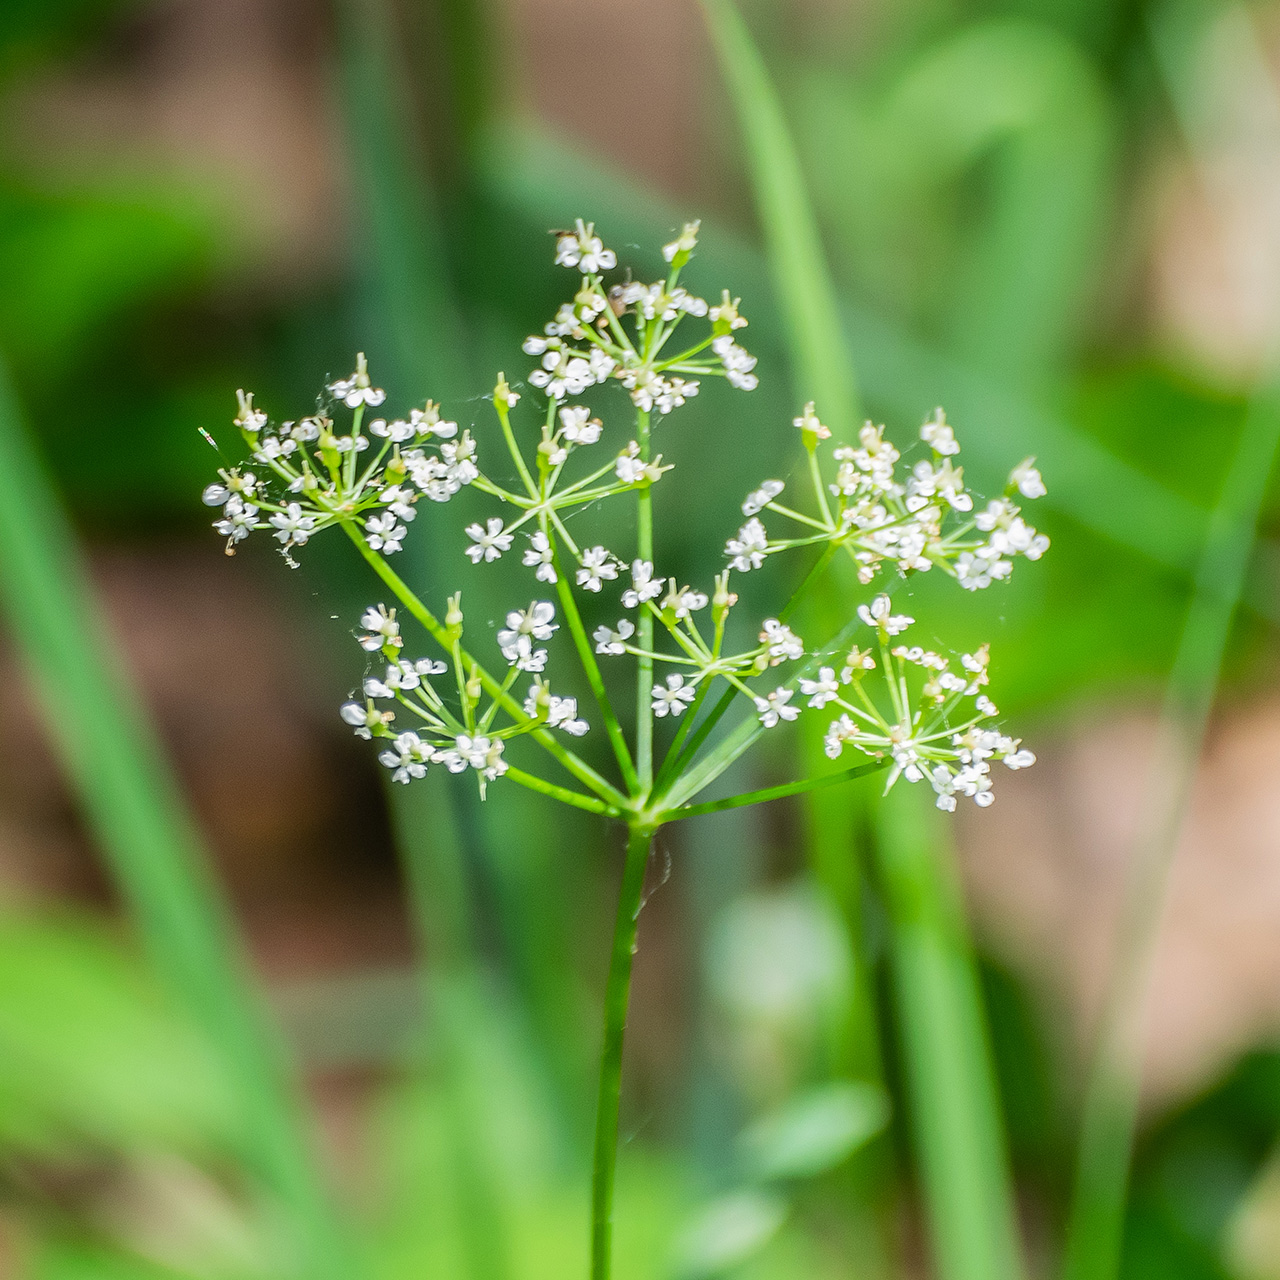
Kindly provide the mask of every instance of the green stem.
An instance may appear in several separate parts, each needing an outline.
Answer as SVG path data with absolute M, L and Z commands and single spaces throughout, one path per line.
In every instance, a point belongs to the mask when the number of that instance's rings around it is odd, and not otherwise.
M 984 1018 L 958 883 L 947 856 L 944 829 L 926 796 L 901 781 L 880 805 L 877 846 L 878 867 L 890 922 L 895 996 L 913 1120 L 912 1133 L 924 1187 L 935 1262 L 940 1280 L 1013 1280 L 1021 1274 L 1012 1194 Z
M 694 816 L 727 810 L 827 788 L 879 771 L 887 766 L 887 761 L 871 761 L 842 771 L 761 789 L 695 805 L 688 805 L 664 812 L 661 817 L 664 823 Z
M 585 811 L 612 817 L 621 816 L 621 810 L 595 797 L 583 794 L 547 781 L 535 775 L 530 774 L 514 766 L 509 766 L 505 776 L 522 786 L 561 802 Z
M 638 658 L 636 725 L 637 770 L 641 787 L 647 791 L 653 784 L 653 728 L 652 703 L 653 659 L 646 654 Z M 638 509 L 638 559 L 653 564 L 652 486 L 647 484 L 637 491 Z M 637 631 L 637 648 L 649 652 L 653 649 L 653 617 L 650 610 L 640 607 Z M 647 462 L 650 457 L 650 419 L 648 413 L 642 410 L 637 413 L 637 428 L 641 459 Z
M 608 1280 L 611 1269 L 612 1218 L 617 1154 L 623 1045 L 645 872 L 656 827 L 634 826 L 630 828 L 605 995 L 604 1024 L 593 1162 L 591 1280 Z

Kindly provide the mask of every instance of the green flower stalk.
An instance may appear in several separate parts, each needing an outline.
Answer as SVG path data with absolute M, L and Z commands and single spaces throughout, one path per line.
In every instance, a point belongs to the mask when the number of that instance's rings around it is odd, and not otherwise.
M 665 279 L 606 283 L 618 258 L 583 221 L 556 236 L 556 263 L 575 271 L 577 290 L 522 350 L 537 361 L 521 393 L 500 373 L 492 394 L 499 454 L 516 478 L 506 485 L 482 469 L 477 439 L 429 401 L 403 418 L 372 417 L 385 401 L 361 354 L 352 377 L 329 384 L 320 412 L 274 426 L 242 391 L 237 422 L 256 469 L 230 468 L 204 492 L 230 553 L 255 529 L 270 530 L 286 559 L 328 527 L 342 528 L 393 598 L 364 612 L 358 642 L 378 666 L 340 713 L 358 736 L 375 742 L 394 782 L 408 784 L 435 767 L 473 775 L 483 799 L 489 785 L 513 783 L 627 825 L 628 844 L 606 995 L 594 1167 L 592 1275 L 608 1277 L 623 1039 L 645 870 L 654 833 L 670 821 L 839 783 L 869 772 L 930 785 L 939 808 L 953 811 L 960 796 L 991 804 L 993 762 L 1018 770 L 1035 758 L 997 727 L 998 710 L 987 695 L 988 651 L 946 656 L 905 639 L 914 618 L 896 611 L 877 579 L 932 571 L 976 591 L 1008 577 L 1017 558 L 1039 559 L 1049 542 L 1022 518 L 1019 502 L 1045 493 L 1032 459 L 1013 469 L 1006 492 L 978 510 L 955 460 L 960 446 L 940 409 L 920 430 L 919 458 L 901 475 L 899 450 L 869 422 L 854 445 L 836 444 L 811 403 L 793 420 L 805 463 L 800 497 L 783 501 L 785 482 L 768 478 L 740 504 L 745 521 L 724 544 L 725 568 L 703 587 L 681 583 L 656 567 L 654 490 L 673 466 L 655 446 L 661 427 L 713 377 L 745 393 L 757 387 L 756 360 L 736 340 L 748 322 L 727 290 L 711 304 L 678 283 L 697 243 L 697 222 L 664 247 Z M 495 513 L 467 526 L 464 554 L 478 566 L 518 552 L 540 596 L 508 612 L 493 654 L 470 648 L 460 592 L 447 598 L 442 616 L 413 592 L 391 566 L 423 501 L 448 502 L 466 486 L 490 497 Z M 850 750 L 859 762 L 842 771 L 712 800 L 697 799 L 763 734 L 815 711 L 828 717 L 823 745 L 833 760 Z M 819 645 L 808 645 L 787 620 L 838 555 L 850 558 L 866 598 L 842 602 L 843 626 Z M 773 614 L 747 624 L 738 598 L 767 558 L 793 553 L 810 559 L 797 591 Z M 635 503 L 636 545 L 626 556 L 588 536 L 593 509 L 614 499 Z M 635 431 L 607 447 L 605 420 L 579 401 L 592 387 L 618 383 L 630 399 Z M 578 705 L 585 686 L 603 731 L 600 752 L 579 752 L 592 727 Z M 629 663 L 635 710 L 630 732 L 614 708 Z M 405 649 L 410 618 L 435 646 L 422 658 Z M 570 693 L 559 672 L 570 656 L 577 661 Z M 719 730 L 727 714 L 747 711 L 731 729 Z

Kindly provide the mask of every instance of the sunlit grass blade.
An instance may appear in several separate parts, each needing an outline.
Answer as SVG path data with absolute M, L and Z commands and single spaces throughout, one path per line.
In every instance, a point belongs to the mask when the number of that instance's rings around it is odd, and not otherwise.
M 242 1110 L 242 1149 L 247 1164 L 289 1214 L 307 1275 L 334 1278 L 350 1274 L 345 1246 L 325 1194 L 300 1105 L 275 1036 L 254 993 L 233 932 L 226 903 L 211 879 L 200 835 L 104 627 L 67 518 L 28 434 L 6 371 L 0 368 L 0 602 L 39 694 L 51 738 L 157 971 L 194 1015 L 225 1062 Z
M 883 801 L 878 812 L 878 870 L 890 920 L 893 980 L 911 1109 L 908 1122 L 923 1181 L 936 1271 L 941 1280 L 1012 1280 L 1022 1272 L 1006 1154 L 982 1004 L 944 818 L 932 808 L 930 796 L 900 781 Z
M 1128 1181 L 1139 1099 L 1142 1014 L 1167 883 L 1218 686 L 1226 646 L 1254 550 L 1259 517 L 1280 446 L 1280 390 L 1276 352 L 1271 353 L 1271 383 L 1255 395 L 1205 535 L 1189 608 L 1168 683 L 1129 875 L 1103 1023 L 1084 1102 L 1063 1273 L 1065 1280 L 1114 1280 L 1120 1271 Z M 1210 197 L 1216 195 L 1209 144 L 1187 80 L 1186 65 L 1203 34 L 1206 9 L 1167 5 L 1154 27 L 1154 47 L 1176 116 L 1196 155 Z M 1244 9 L 1230 13 L 1260 83 L 1271 83 L 1266 60 Z M 1280 121 L 1280 96 L 1272 89 L 1271 113 Z
M 850 439 L 859 417 L 859 400 L 853 364 L 842 331 L 841 318 L 815 218 L 795 148 L 774 85 L 733 0 L 701 0 L 711 35 L 742 131 L 774 286 L 787 326 L 797 400 L 815 400 L 820 416 L 840 435 Z

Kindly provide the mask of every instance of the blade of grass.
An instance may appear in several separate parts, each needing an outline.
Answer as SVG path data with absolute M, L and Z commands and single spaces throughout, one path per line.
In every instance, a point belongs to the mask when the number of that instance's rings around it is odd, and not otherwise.
M 820 233 L 780 101 L 761 56 L 732 0 L 702 0 L 702 7 L 745 142 L 755 198 L 775 288 L 786 323 L 797 400 L 814 400 L 824 421 L 842 438 L 852 439 L 860 413 L 854 365 L 844 338 L 836 295 L 825 260 Z
M 1260 513 L 1280 445 L 1280 377 L 1273 379 L 1255 395 L 1205 536 L 1188 612 L 1168 683 L 1128 881 L 1106 1007 L 1083 1108 L 1076 1172 L 1063 1269 L 1064 1280 L 1112 1280 L 1119 1274 L 1130 1163 L 1139 1102 L 1142 1014 L 1168 881 L 1219 681 L 1225 650 L 1254 547 Z M 1205 12 L 1167 5 L 1153 25 L 1153 47 L 1177 118 L 1192 147 L 1210 197 L 1216 195 L 1208 141 L 1184 69 L 1189 52 L 1199 44 Z M 1249 17 L 1238 7 L 1232 16 L 1245 40 L 1245 54 L 1264 85 L 1272 81 Z M 1280 91 L 1272 89 L 1271 116 L 1280 128 Z
M 929 803 L 930 797 L 901 782 L 882 801 L 877 817 L 877 868 L 890 920 L 893 979 L 909 1098 L 912 1136 L 924 1185 L 935 1266 L 942 1280 L 1013 1280 L 1022 1273 L 999 1107 L 981 1000 L 944 818 Z
M 243 1111 L 243 1158 L 291 1217 L 307 1275 L 337 1279 L 350 1273 L 348 1252 L 322 1185 L 299 1099 L 284 1064 L 282 1051 L 253 990 L 234 935 L 227 906 L 210 875 L 200 835 L 108 636 L 61 503 L 27 432 L 7 371 L 0 366 L 0 601 L 39 694 L 52 740 L 157 971 L 202 1026 L 225 1062 Z
M 1021 1273 L 1009 1175 L 1005 1160 L 980 998 L 964 944 L 963 911 L 942 872 L 928 830 L 909 805 L 883 805 L 880 834 L 886 883 L 899 925 L 897 1008 L 913 1064 L 916 1139 L 926 1187 L 938 1266 L 947 1280 L 1012 1280 Z M 830 379 L 846 378 L 847 399 L 839 407 L 852 413 L 852 363 L 798 161 L 764 64 L 731 0 L 702 0 L 746 138 L 766 235 L 766 250 L 786 315 L 793 366 L 808 373 L 821 368 Z M 832 854 L 817 843 L 840 829 L 826 812 L 810 823 L 809 863 L 818 875 L 830 868 Z M 850 430 L 851 418 L 834 425 Z
M 358 258 L 364 264 L 364 325 L 372 330 L 368 347 L 390 353 L 388 382 L 402 392 L 448 400 L 461 397 L 468 389 L 461 318 L 455 303 L 443 235 L 425 162 L 411 127 L 413 117 L 392 9 L 384 0 L 334 0 L 341 28 L 343 106 L 361 210 L 357 223 Z M 471 1280 L 500 1280 L 510 1273 L 505 1215 L 489 1152 L 482 1147 L 482 1100 L 475 1097 L 468 1077 L 477 1005 L 486 998 L 462 833 L 475 836 L 474 814 L 438 781 L 390 790 L 395 832 L 417 936 L 427 1024 L 422 1030 L 448 1101 L 451 1153 L 465 1228 L 463 1254 Z M 452 0 L 440 15 L 451 72 L 466 79 L 484 54 L 470 45 L 482 32 L 473 4 Z M 433 578 L 430 550 L 442 513 L 425 511 L 404 554 L 418 583 Z M 465 94 L 456 100 L 464 161 L 485 110 L 485 85 L 468 78 Z

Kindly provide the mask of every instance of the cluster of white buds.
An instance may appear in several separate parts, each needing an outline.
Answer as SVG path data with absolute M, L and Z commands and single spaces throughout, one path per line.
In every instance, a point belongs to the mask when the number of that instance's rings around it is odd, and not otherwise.
M 581 395 L 588 387 L 614 378 L 626 388 L 636 408 L 666 415 L 699 393 L 699 377 L 722 376 L 738 389 L 751 390 L 757 386 L 756 359 L 738 345 L 732 334 L 747 323 L 726 290 L 719 305 L 711 304 L 677 284 L 678 275 L 697 245 L 698 222 L 686 224 L 680 236 L 662 249 L 670 268 L 667 280 L 646 284 L 632 280 L 606 288 L 602 273 L 616 266 L 616 254 L 603 246 L 592 225 L 579 219 L 574 230 L 558 234 L 556 263 L 581 271 L 583 281 L 572 301 L 563 304 L 541 334 L 531 336 L 523 343 L 526 354 L 542 357 L 540 366 L 529 374 L 529 382 L 555 401 Z M 684 316 L 710 319 L 710 333 L 680 351 L 670 352 L 671 339 Z
M 481 788 L 501 775 L 582 808 L 660 822 L 733 762 L 727 748 L 702 748 L 721 713 L 739 698 L 750 708 L 744 741 L 812 710 L 830 717 L 824 743 L 832 759 L 849 747 L 884 766 L 888 780 L 928 781 L 941 808 L 954 809 L 958 794 L 991 803 L 991 762 L 1022 769 L 1035 758 L 996 726 L 997 710 L 986 695 L 988 649 L 949 658 L 898 639 L 914 622 L 882 593 L 856 607 L 835 639 L 808 648 L 787 622 L 800 594 L 747 631 L 757 641 L 745 648 L 725 644 L 738 598 L 730 582 L 781 552 L 811 547 L 819 556 L 800 591 L 809 589 L 833 556 L 848 555 L 865 585 L 888 567 L 903 575 L 937 568 L 972 590 L 1008 576 L 1016 556 L 1039 559 L 1049 541 L 1023 520 L 1016 499 L 1036 499 L 1046 491 L 1032 458 L 1015 467 L 1004 495 L 980 507 L 966 488 L 954 433 L 940 410 L 919 431 L 928 453 L 902 472 L 899 450 L 868 422 L 855 446 L 836 442 L 811 403 L 794 419 L 808 462 L 809 511 L 783 504 L 784 481 L 767 479 L 741 503 L 746 520 L 725 546 L 728 564 L 705 590 L 657 572 L 653 549 L 653 488 L 672 467 L 651 449 L 651 414 L 667 415 L 699 391 L 699 379 L 713 374 L 744 390 L 756 386 L 755 362 L 733 338 L 746 323 L 726 290 L 718 306 L 690 294 L 678 280 L 697 243 L 698 223 L 689 223 L 661 252 L 670 269 L 664 281 L 605 283 L 618 258 L 581 219 L 572 231 L 557 233 L 555 261 L 580 273 L 576 293 L 523 349 L 541 361 L 529 376 L 535 413 L 500 373 L 491 396 L 499 434 L 517 480 L 503 485 L 480 469 L 472 436 L 429 401 L 405 418 L 365 420 L 386 398 L 371 382 L 362 354 L 352 377 L 328 384 L 328 409 L 276 428 L 243 392 L 236 420 L 256 470 L 228 468 L 205 493 L 230 552 L 252 529 L 272 527 L 287 556 L 326 527 L 339 525 L 442 651 L 443 657 L 405 660 L 397 610 L 379 604 L 362 617 L 361 647 L 387 663 L 341 711 L 358 736 L 382 742 L 381 760 L 398 783 L 422 777 L 431 765 L 476 773 Z M 497 675 L 464 648 L 460 595 L 451 596 L 442 622 L 399 579 L 386 560 L 401 548 L 420 500 L 445 502 L 466 485 L 493 498 L 497 511 L 466 526 L 465 556 L 483 566 L 515 550 L 546 598 L 510 612 L 495 637 L 506 671 Z M 564 744 L 589 732 L 574 697 L 553 694 L 546 670 L 562 617 L 623 777 L 619 788 Z M 624 494 L 638 503 L 637 543 L 630 555 L 616 552 L 565 519 Z M 603 420 L 577 398 L 596 384 L 613 382 L 629 393 L 635 427 L 608 449 Z M 609 701 L 605 675 L 624 656 L 636 663 L 636 746 L 633 754 Z M 523 736 L 540 745 L 592 795 L 572 791 L 508 762 L 505 745 Z M 672 335 L 686 316 L 710 321 L 705 336 L 671 355 Z M 678 722 L 665 761 L 653 760 L 654 721 Z M 763 518 L 790 521 L 795 536 L 771 538 Z M 580 608 L 589 604 L 619 620 L 588 625 Z M 352 413 L 345 435 L 334 429 L 338 405 Z M 875 634 L 865 649 L 850 643 L 865 630 Z M 714 685 L 723 693 L 711 710 L 705 699 Z M 515 682 L 533 677 L 521 698 Z
M 541 677 L 547 661 L 547 650 L 533 647 L 557 630 L 553 604 L 535 601 L 525 610 L 508 613 L 506 628 L 498 632 L 497 641 L 508 666 L 508 675 L 499 687 L 486 692 L 478 664 L 463 651 L 464 623 L 459 593 L 449 599 L 442 640 L 449 655 L 448 660 L 426 658 L 410 661 L 401 656 L 403 641 L 395 609 L 380 605 L 369 608 L 362 617 L 361 647 L 387 660 L 385 674 L 364 679 L 361 698 L 343 704 L 340 715 L 359 737 L 385 739 L 388 744 L 378 757 L 398 784 L 424 777 L 430 764 L 440 764 L 453 773 L 475 770 L 483 796 L 485 785 L 509 771 L 503 754 L 506 741 L 548 727 L 576 737 L 587 733 L 589 724 L 578 716 L 575 698 L 553 696 L 549 682 Z M 521 707 L 508 694 L 520 672 L 538 672 Z M 412 728 L 402 729 L 397 723 L 398 709 L 413 717 Z M 442 693 L 433 680 L 452 675 L 452 689 Z
M 936 792 L 938 808 L 954 811 L 957 795 L 969 796 L 982 808 L 993 801 L 989 761 L 996 760 L 1015 770 L 1033 765 L 1035 756 L 993 726 L 999 711 L 985 693 L 989 659 L 987 647 L 959 656 L 959 670 L 952 670 L 950 658 L 919 646 L 890 643 L 914 623 L 914 617 L 893 613 L 889 595 L 883 594 L 858 610 L 860 619 L 876 633 L 877 649 L 853 647 L 843 656 L 838 677 L 834 666 L 821 666 L 815 679 L 801 679 L 800 690 L 811 708 L 839 707 L 841 713 L 831 721 L 824 738 L 825 753 L 834 760 L 848 745 L 878 760 L 890 761 L 889 786 L 899 775 L 911 782 L 927 780 Z M 879 669 L 884 681 L 872 682 L 867 674 Z M 883 684 L 880 705 L 871 694 Z
M 1035 561 L 1048 549 L 1049 539 L 1024 521 L 1014 497 L 1037 498 L 1047 491 L 1031 457 L 1012 470 L 1005 494 L 975 512 L 974 496 L 965 488 L 963 470 L 952 462 L 960 447 L 940 408 L 920 429 L 920 439 L 931 448 L 931 457 L 918 459 L 905 475 L 898 475 L 899 451 L 884 435 L 884 428 L 868 422 L 859 432 L 859 446 L 837 445 L 829 449 L 835 477 L 824 480 L 820 444 L 832 436 L 809 403 L 795 421 L 808 454 L 814 502 L 811 512 L 800 512 L 778 501 L 785 487 L 781 480 L 767 480 L 744 500 L 741 511 L 749 518 L 726 544 L 725 552 L 733 569 L 742 572 L 760 568 L 768 556 L 795 548 L 821 546 L 842 550 L 856 562 L 860 582 L 870 584 L 887 561 L 904 573 L 939 568 L 971 591 L 1009 577 L 1016 555 Z M 799 527 L 791 537 L 771 538 L 759 513 L 768 510 Z
M 479 478 L 474 443 L 468 431 L 459 432 L 457 423 L 443 419 L 433 401 L 402 419 L 364 421 L 367 411 L 384 403 L 385 392 L 371 384 L 363 352 L 351 377 L 326 385 L 333 404 L 354 410 L 349 431 L 340 435 L 327 411 L 272 427 L 266 414 L 255 408 L 252 393 L 238 392 L 239 411 L 235 421 L 262 475 L 236 467 L 220 471 L 221 482 L 205 488 L 204 504 L 224 508 L 214 528 L 226 538 L 228 554 L 255 529 L 272 528 L 290 565 L 297 567 L 290 553 L 326 527 L 359 520 L 371 548 L 388 556 L 400 550 L 421 498 L 442 503 Z

